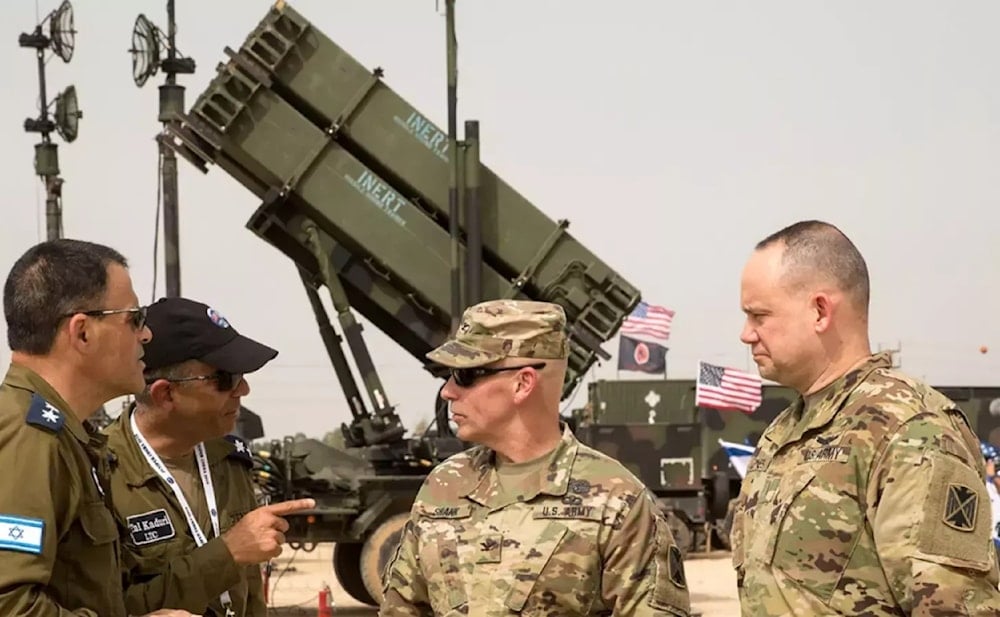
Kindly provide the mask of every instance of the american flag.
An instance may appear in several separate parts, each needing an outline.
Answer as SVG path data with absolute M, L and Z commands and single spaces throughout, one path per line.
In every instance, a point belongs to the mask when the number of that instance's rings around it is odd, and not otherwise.
M 653 305 L 642 300 L 624 321 L 620 330 L 620 334 L 631 335 L 644 335 L 665 341 L 669 339 L 671 325 L 675 312 L 662 306 Z
M 737 410 L 751 413 L 762 403 L 762 381 L 760 377 L 740 370 L 700 362 L 696 391 L 696 405 L 723 410 Z

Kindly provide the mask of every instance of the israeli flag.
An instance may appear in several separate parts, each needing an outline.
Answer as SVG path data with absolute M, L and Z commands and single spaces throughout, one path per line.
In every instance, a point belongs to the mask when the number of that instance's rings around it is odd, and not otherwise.
M 754 446 L 724 441 L 719 438 L 718 442 L 724 449 L 731 463 L 739 475 L 741 479 L 745 477 L 746 472 L 749 461 L 755 450 Z
M 0 550 L 13 550 L 37 554 L 41 554 L 44 523 L 42 519 L 27 518 L 5 515 L 0 515 Z

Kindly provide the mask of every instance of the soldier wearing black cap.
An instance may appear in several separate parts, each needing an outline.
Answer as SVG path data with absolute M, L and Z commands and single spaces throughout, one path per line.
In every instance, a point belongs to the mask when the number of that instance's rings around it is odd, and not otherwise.
M 126 606 L 135 614 L 165 604 L 203 615 L 244 617 L 266 613 L 259 564 L 280 554 L 288 524 L 279 516 L 315 506 L 312 499 L 291 501 L 257 508 L 250 475 L 252 461 L 247 444 L 232 435 L 242 399 L 250 390 L 244 375 L 258 370 L 277 355 L 277 351 L 238 333 L 220 313 L 206 304 L 183 298 L 164 298 L 147 308 L 147 325 L 156 333 L 144 352 L 146 386 L 131 408 L 106 429 L 114 458 L 112 466 L 112 500 L 122 531 L 127 575 Z

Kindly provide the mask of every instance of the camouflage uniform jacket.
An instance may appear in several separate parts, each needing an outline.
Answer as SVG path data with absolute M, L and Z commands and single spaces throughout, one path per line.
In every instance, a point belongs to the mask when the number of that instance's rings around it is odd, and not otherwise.
M 13 363 L 0 387 L 0 465 L 5 479 L 0 484 L 0 616 L 124 617 L 118 529 L 105 497 L 109 488 L 106 440 L 79 420 L 60 395 L 35 372 Z
M 940 393 L 891 369 L 888 354 L 878 354 L 811 397 L 808 406 L 800 399 L 776 418 L 763 434 L 748 467 L 736 507 L 733 526 L 733 559 L 743 615 L 1000 615 L 997 558 L 990 539 L 990 512 L 978 442 L 962 412 Z
M 690 608 L 681 555 L 668 527 L 643 485 L 616 461 L 579 443 L 566 427 L 546 472 L 526 477 L 520 497 L 504 500 L 497 489 L 492 450 L 478 446 L 452 457 L 435 468 L 419 491 L 396 553 L 386 568 L 381 616 L 440 615 L 472 615 L 483 617 L 514 615 L 563 617 L 613 614 L 617 616 L 688 615 Z
M 144 458 L 130 430 L 129 409 L 103 430 L 109 435 L 108 445 L 112 455 L 112 489 L 114 512 L 123 531 L 123 559 L 127 575 L 126 606 L 132 614 L 142 614 L 163 606 L 186 610 L 197 615 L 225 615 L 218 596 L 229 589 L 234 612 L 239 617 L 264 616 L 265 608 L 261 573 L 258 565 L 238 566 L 220 536 L 215 538 L 211 526 L 204 529 L 209 542 L 198 548 L 176 497 Z M 219 513 L 220 532 L 224 534 L 245 514 L 257 506 L 249 471 L 253 461 L 245 444 L 236 445 L 227 438 L 205 442 L 209 466 L 213 479 Z M 148 528 L 156 533 L 144 532 Z

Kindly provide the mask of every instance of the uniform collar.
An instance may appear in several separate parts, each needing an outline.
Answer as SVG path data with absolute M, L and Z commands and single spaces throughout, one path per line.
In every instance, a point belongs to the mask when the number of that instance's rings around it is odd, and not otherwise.
M 106 438 L 94 430 L 89 429 L 79 418 L 62 396 L 44 379 L 34 371 L 21 364 L 12 361 L 4 379 L 4 383 L 12 387 L 36 393 L 46 401 L 60 410 L 64 417 L 64 425 L 76 439 L 83 443 L 100 447 L 106 443 Z
M 819 428 L 827 424 L 834 418 L 857 387 L 866 380 L 871 373 L 878 369 L 891 368 L 892 364 L 890 352 L 881 352 L 872 355 L 864 361 L 821 390 L 805 398 L 801 396 L 782 414 L 781 421 L 775 421 L 777 425 L 785 428 L 768 436 L 769 440 L 781 445 L 800 439 L 807 431 Z
M 131 430 L 130 417 L 136 408 L 133 402 L 129 408 L 104 429 L 108 437 L 108 445 L 114 456 L 116 465 L 130 486 L 141 486 L 153 478 L 159 477 L 148 463 L 142 453 Z M 228 456 L 236 451 L 235 446 L 225 439 L 215 439 L 205 442 L 206 452 L 210 466 L 214 466 Z
M 522 496 L 525 501 L 532 499 L 539 494 L 561 496 L 566 494 L 579 443 L 567 425 L 563 424 L 562 436 L 554 451 L 547 455 L 550 461 L 548 466 L 542 468 L 534 475 L 524 479 L 524 489 Z M 467 475 L 459 494 L 481 505 L 499 507 L 499 504 L 492 504 L 497 495 L 497 490 L 494 466 L 496 453 L 492 450 L 481 446 L 472 450 L 470 464 L 474 473 Z

